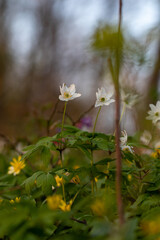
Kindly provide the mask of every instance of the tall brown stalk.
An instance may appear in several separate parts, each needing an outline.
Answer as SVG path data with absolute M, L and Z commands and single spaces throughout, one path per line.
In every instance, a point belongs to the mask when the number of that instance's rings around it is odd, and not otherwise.
M 121 30 L 122 12 L 122 0 L 119 0 L 119 14 L 118 33 L 118 46 L 116 50 L 116 62 L 115 81 L 115 93 L 116 103 L 115 122 L 116 134 L 115 138 L 116 142 L 116 185 L 117 203 L 118 213 L 119 217 L 119 221 L 122 226 L 123 222 L 124 224 L 123 202 L 122 200 L 121 183 L 121 159 L 120 140 L 120 123 L 119 125 L 120 119 L 120 105 L 119 86 L 119 77 L 120 67 L 121 49 L 121 42 L 120 44 L 121 38 L 120 39 Z

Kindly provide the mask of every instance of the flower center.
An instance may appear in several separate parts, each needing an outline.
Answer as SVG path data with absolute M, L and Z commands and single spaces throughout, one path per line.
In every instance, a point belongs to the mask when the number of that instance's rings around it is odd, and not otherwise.
M 99 100 L 102 102 L 106 101 L 105 100 L 105 97 L 103 97 Z
M 155 115 L 156 116 L 158 117 L 159 116 L 159 112 L 156 112 Z
M 70 98 L 72 96 L 67 92 L 65 92 L 64 95 L 65 98 Z

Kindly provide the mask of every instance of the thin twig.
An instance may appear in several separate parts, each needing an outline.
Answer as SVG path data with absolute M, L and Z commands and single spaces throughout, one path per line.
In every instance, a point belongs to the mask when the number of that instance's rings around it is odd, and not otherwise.
M 4 190 L 0 191 L 0 194 L 4 194 L 4 193 L 13 191 L 22 189 L 22 186 L 15 186 L 7 189 L 5 188 Z
M 74 127 L 87 113 L 89 113 L 94 107 L 94 103 L 91 107 L 81 114 L 77 120 L 75 122 L 73 119 L 68 113 L 65 114 L 69 119 L 72 123 Z M 64 112 L 61 111 L 59 111 L 57 112 L 62 114 Z
M 95 104 L 91 105 L 91 107 L 81 114 L 77 120 L 73 122 L 73 125 L 77 125 L 75 124 L 77 123 L 88 113 L 93 109 L 95 105 L 93 105 Z
M 70 115 L 66 112 L 65 114 L 69 120 L 70 120 L 73 125 L 74 121 Z M 57 112 L 63 114 L 63 111 L 59 111 Z
M 0 137 L 3 138 L 6 143 L 11 146 L 11 148 L 15 150 L 19 155 L 23 155 L 23 152 L 19 151 L 16 147 L 16 143 L 13 143 L 8 137 L 8 136 L 3 135 L 5 134 L 0 133 Z
M 86 220 L 79 220 L 73 217 L 71 217 L 71 221 L 72 220 L 79 223 L 86 225 L 87 225 L 87 224 Z
M 47 121 L 47 128 L 46 126 L 47 135 L 49 135 L 50 131 L 50 125 L 51 121 L 53 118 L 56 112 L 58 106 L 59 100 L 59 98 L 56 103 L 54 109 L 53 107 L 53 111 L 52 111 L 50 116 L 48 120 Z

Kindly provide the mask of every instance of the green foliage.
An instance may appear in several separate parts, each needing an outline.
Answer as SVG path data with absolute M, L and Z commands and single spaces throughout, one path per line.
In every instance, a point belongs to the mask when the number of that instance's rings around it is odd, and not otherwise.
M 116 198 L 115 180 L 116 170 L 115 147 L 115 140 L 114 136 L 100 133 L 90 133 L 79 129 L 73 126 L 64 125 L 64 131 L 51 137 L 44 137 L 40 139 L 35 143 L 26 147 L 21 161 L 25 161 L 25 166 L 16 176 L 7 174 L 8 162 L 11 157 L 2 154 L 0 155 L 2 168 L 3 172 L 0 177 L 0 189 L 1 193 L 0 202 L 0 217 L 3 221 L 0 225 L 0 238 L 5 239 L 16 240 L 23 239 L 27 240 L 48 239 L 93 239 L 100 240 L 106 239 L 127 240 L 146 239 L 146 233 L 142 226 L 146 220 L 148 225 L 151 217 L 155 222 L 160 208 L 160 199 L 159 194 L 160 188 L 159 159 L 146 154 L 140 154 L 122 151 L 122 187 L 125 209 L 125 216 L 126 222 L 122 228 L 118 228 L 118 220 Z M 129 137 L 129 145 L 134 146 L 136 149 L 144 147 L 139 141 L 137 137 Z M 63 201 L 56 206 L 55 197 L 60 197 Z

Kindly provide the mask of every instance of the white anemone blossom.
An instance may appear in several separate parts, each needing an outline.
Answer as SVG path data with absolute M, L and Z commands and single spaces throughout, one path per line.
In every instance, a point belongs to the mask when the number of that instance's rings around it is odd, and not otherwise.
M 113 93 L 114 92 L 110 91 L 107 93 L 103 87 L 100 89 L 98 87 L 98 92 L 96 92 L 96 98 L 97 98 L 96 100 L 95 107 L 99 107 L 101 106 L 108 105 L 113 102 L 116 102 L 114 101 L 116 100 L 112 99 L 111 98 L 113 94 Z
M 146 118 L 146 119 L 151 120 L 152 120 L 153 124 L 156 124 L 160 119 L 160 101 L 157 101 L 156 105 L 151 104 L 149 105 L 151 109 L 152 110 L 148 111 L 149 116 L 147 117 Z
M 127 140 L 128 138 L 126 130 L 122 130 L 124 131 L 121 131 L 122 137 L 120 137 L 120 146 L 122 151 L 128 151 L 132 153 L 133 153 L 132 147 L 133 148 L 132 146 L 127 145 Z
M 152 137 L 151 133 L 149 131 L 145 130 L 141 136 L 140 139 L 143 144 L 148 145 L 150 142 L 152 138 Z
M 76 93 L 76 89 L 74 84 L 71 84 L 70 87 L 67 87 L 66 84 L 63 83 L 62 88 L 60 85 L 60 91 L 61 95 L 59 95 L 59 99 L 62 101 L 67 101 L 72 100 L 76 98 L 81 96 L 81 95 L 80 93 Z
M 122 130 L 124 131 L 121 131 L 122 138 L 121 136 L 120 139 L 121 145 L 126 145 L 128 137 L 127 134 L 126 130 Z
M 132 93 L 134 92 L 125 92 L 122 88 L 121 90 L 121 99 L 123 103 L 124 103 L 126 107 L 130 109 L 136 104 L 137 104 L 137 103 L 139 99 L 139 95 L 137 94 Z

